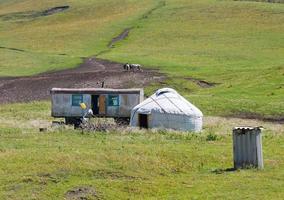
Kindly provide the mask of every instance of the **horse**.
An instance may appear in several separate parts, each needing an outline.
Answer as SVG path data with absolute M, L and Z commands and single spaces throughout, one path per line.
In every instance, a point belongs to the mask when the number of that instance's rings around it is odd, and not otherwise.
M 124 70 L 129 71 L 130 69 L 130 65 L 131 64 L 127 63 L 123 65 Z
M 136 70 L 141 71 L 141 65 L 139 64 L 130 64 L 130 70 L 131 68 L 134 72 Z
M 134 70 L 141 71 L 141 65 L 139 64 L 131 64 L 128 63 L 124 64 L 123 68 L 124 66 L 124 70 L 129 71 L 129 70 L 136 71 Z

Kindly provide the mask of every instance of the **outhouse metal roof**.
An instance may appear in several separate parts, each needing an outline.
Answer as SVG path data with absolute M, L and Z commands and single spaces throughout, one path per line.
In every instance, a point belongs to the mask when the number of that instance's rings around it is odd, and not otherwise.
M 264 128 L 261 126 L 255 126 L 257 127 L 249 126 L 237 126 L 239 127 L 234 127 L 233 130 L 260 130 Z

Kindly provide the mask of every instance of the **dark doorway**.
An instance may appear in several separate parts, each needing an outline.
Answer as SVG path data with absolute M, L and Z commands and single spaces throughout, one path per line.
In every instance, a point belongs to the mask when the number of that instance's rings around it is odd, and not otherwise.
M 99 114 L 99 95 L 92 95 L 92 106 L 93 114 L 95 115 Z
M 140 128 L 144 128 L 148 129 L 148 115 L 146 114 L 140 114 L 138 115 L 139 121 L 139 126 Z

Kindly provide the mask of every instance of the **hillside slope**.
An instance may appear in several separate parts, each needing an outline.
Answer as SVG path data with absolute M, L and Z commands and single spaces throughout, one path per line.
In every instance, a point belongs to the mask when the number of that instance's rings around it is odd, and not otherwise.
M 74 0 L 30 1 L 32 0 L 12 1 L 0 0 L 0 76 L 9 76 L 30 75 L 53 70 L 74 67 L 79 63 L 82 62 L 82 58 L 94 55 L 107 48 L 108 42 L 115 36 L 120 33 L 121 29 L 138 16 L 142 15 L 146 10 L 151 8 L 154 1 L 148 0 L 142 2 L 137 0 L 124 0 L 119 2 L 115 0 L 99 1 L 101 0 L 86 0 L 82 1 Z M 61 6 L 68 6 L 68 9 L 56 12 L 46 12 L 52 9 Z
M 127 40 L 117 44 L 114 50 L 103 55 L 103 58 L 124 62 L 129 61 L 142 63 L 148 66 L 154 66 L 169 74 L 172 78 L 164 85 L 171 85 L 184 92 L 184 94 L 202 108 L 206 108 L 206 113 L 233 115 L 243 117 L 260 117 L 264 115 L 268 118 L 284 118 L 284 45 L 284 4 L 237 1 L 191 1 L 178 0 L 174 1 L 162 1 L 165 5 L 156 10 L 149 16 L 138 21 L 131 31 Z
M 16 0 L 12 1 L 1 0 L 0 5 L 0 75 L 6 76 L 29 75 L 62 68 L 74 67 L 81 62 L 81 58 L 99 54 L 99 57 L 121 62 L 131 62 L 140 63 L 144 66 L 158 68 L 169 76 L 168 80 L 147 89 L 148 94 L 158 87 L 165 86 L 175 87 L 194 103 L 207 114 L 271 119 L 278 120 L 284 119 L 284 39 L 283 35 L 284 27 L 284 4 L 247 1 L 229 1 L 205 0 L 199 1 L 187 0 L 135 1 L 127 0 L 119 1 L 109 0 L 104 2 L 97 0 L 79 1 L 75 0 L 61 1 L 57 0 L 47 1 Z M 130 30 L 127 38 L 114 44 L 108 49 L 109 42 L 126 29 Z M 67 10 L 41 17 L 48 9 L 66 5 L 70 6 Z

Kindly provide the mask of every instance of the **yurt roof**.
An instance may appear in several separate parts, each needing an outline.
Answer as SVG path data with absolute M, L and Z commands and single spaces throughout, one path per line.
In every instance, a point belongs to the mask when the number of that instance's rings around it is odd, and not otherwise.
M 203 115 L 201 111 L 195 106 L 185 99 L 185 98 L 178 94 L 178 92 L 173 89 L 169 88 L 163 88 L 158 90 L 152 95 L 133 109 L 136 112 L 144 114 L 149 114 L 155 112 L 163 113 L 178 114 L 193 116 L 202 117 Z

